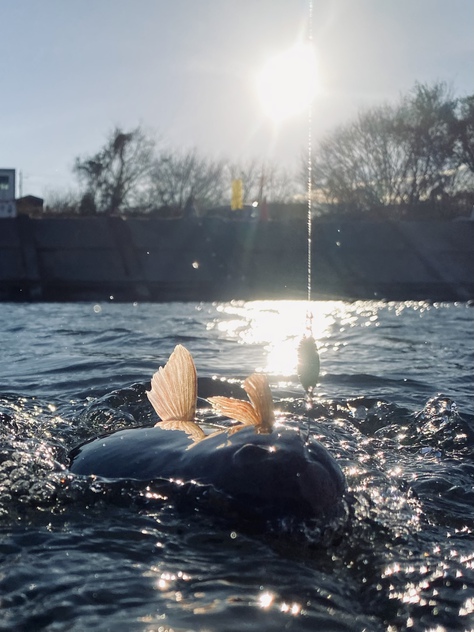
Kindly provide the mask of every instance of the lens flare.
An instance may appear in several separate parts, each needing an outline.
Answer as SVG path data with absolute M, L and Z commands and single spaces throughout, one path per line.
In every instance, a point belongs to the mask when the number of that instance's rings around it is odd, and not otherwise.
M 315 53 L 313 47 L 308 44 L 298 44 L 289 49 L 273 56 L 264 64 L 257 76 L 257 90 L 260 102 L 265 113 L 276 123 L 307 110 L 317 91 L 317 73 Z

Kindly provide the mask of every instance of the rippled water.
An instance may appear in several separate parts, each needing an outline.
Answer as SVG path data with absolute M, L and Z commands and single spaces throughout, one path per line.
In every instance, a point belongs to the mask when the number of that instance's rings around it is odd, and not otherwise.
M 306 410 L 296 375 L 296 348 L 305 328 L 306 304 L 295 302 L 252 302 L 232 304 L 13 304 L 0 304 L 2 350 L 0 407 L 0 630 L 109 630 L 113 631 L 156 630 L 474 630 L 474 493 L 473 308 L 463 304 L 314 302 L 313 330 L 321 353 L 322 371 L 312 410 Z M 180 488 L 164 481 L 147 484 L 94 481 L 67 473 L 67 451 L 90 437 L 124 427 L 153 423 L 153 415 L 144 396 L 145 384 L 179 342 L 190 348 L 207 390 L 212 376 L 240 379 L 257 369 L 268 372 L 280 414 L 305 425 L 337 458 L 346 475 L 349 490 L 347 515 L 327 530 L 309 528 L 251 533 L 188 487 Z M 203 400 L 199 415 L 205 421 L 210 414 Z

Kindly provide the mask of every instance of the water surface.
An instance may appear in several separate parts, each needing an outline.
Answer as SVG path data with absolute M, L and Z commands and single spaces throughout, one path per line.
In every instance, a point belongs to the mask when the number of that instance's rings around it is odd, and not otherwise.
M 307 305 L 301 302 L 268 301 L 230 304 L 0 304 L 2 360 L 0 368 L 0 629 L 5 630 L 311 630 L 468 630 L 474 627 L 474 567 L 473 512 L 474 496 L 473 309 L 464 304 L 314 302 L 312 328 L 320 350 L 322 371 L 312 410 L 307 411 L 296 375 L 296 347 L 305 330 Z M 209 508 L 200 496 L 171 486 L 107 483 L 70 476 L 66 469 L 68 449 L 93 435 L 154 421 L 144 394 L 145 384 L 179 342 L 194 354 L 199 376 L 241 380 L 256 369 L 268 372 L 277 405 L 282 414 L 299 419 L 338 459 L 346 475 L 352 504 L 344 521 L 325 532 L 308 527 L 251 534 Z M 211 414 L 204 406 L 199 413 L 204 420 Z

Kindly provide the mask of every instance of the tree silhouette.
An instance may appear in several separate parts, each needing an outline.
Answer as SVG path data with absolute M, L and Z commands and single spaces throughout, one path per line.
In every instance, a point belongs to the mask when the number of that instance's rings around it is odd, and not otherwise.
M 154 153 L 154 141 L 148 137 L 140 127 L 126 133 L 120 128 L 116 127 L 109 136 L 104 146 L 95 154 L 89 157 L 81 158 L 76 158 L 74 170 L 84 185 L 89 207 L 95 205 L 97 212 L 109 214 L 115 212 L 121 212 L 132 206 L 141 188 L 145 185 L 151 171 Z
M 461 101 L 453 98 L 451 91 L 445 83 L 440 82 L 430 86 L 418 83 L 396 106 L 384 105 L 361 112 L 356 119 L 337 129 L 320 142 L 312 158 L 312 188 L 315 196 L 324 203 L 329 210 L 349 214 L 379 212 L 385 208 L 387 212 L 401 214 L 416 213 L 415 209 L 440 209 L 440 205 L 458 199 L 462 190 L 473 191 L 473 178 L 467 177 L 466 168 L 471 170 L 474 165 L 474 126 L 473 122 L 474 102 L 472 96 Z M 304 178 L 308 174 L 304 164 Z

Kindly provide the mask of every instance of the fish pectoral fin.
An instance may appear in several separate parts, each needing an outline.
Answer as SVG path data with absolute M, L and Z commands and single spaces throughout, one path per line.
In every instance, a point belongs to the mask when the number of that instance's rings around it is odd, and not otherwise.
M 175 430 L 182 431 L 189 435 L 193 439 L 194 443 L 200 441 L 206 437 L 206 435 L 202 428 L 195 422 L 191 421 L 175 420 L 165 420 L 167 421 L 162 421 L 155 424 L 155 427 L 159 427 L 165 430 Z
M 193 421 L 196 413 L 197 389 L 197 375 L 195 365 L 191 354 L 183 345 L 177 345 L 165 366 L 159 368 L 152 378 L 151 383 L 151 390 L 147 392 L 147 397 L 158 415 L 163 421 Z
M 254 373 L 247 378 L 242 385 L 247 394 L 259 420 L 258 425 L 260 432 L 271 432 L 275 421 L 273 400 L 267 376 L 260 373 Z
M 255 410 L 250 402 L 234 398 L 230 398 L 221 396 L 216 396 L 208 398 L 215 411 L 231 419 L 233 419 L 245 425 L 259 425 L 260 421 Z

